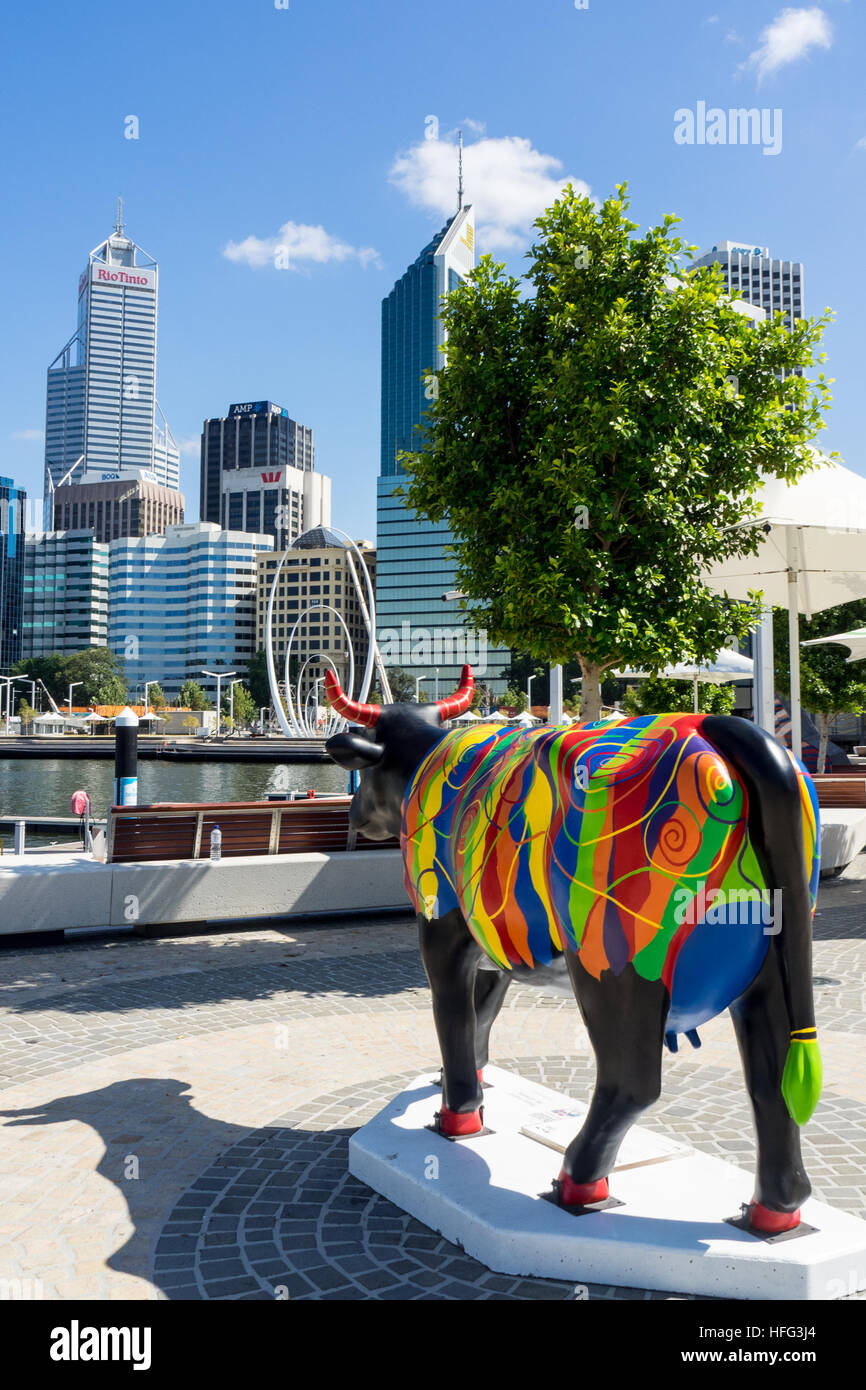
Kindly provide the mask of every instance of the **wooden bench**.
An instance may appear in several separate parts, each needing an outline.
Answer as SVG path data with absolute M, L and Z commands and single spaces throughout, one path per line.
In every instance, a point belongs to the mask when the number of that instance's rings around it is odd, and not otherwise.
M 819 808 L 866 807 L 866 777 L 861 773 L 858 777 L 847 771 L 841 775 L 827 774 L 817 774 L 813 776 Z
M 359 834 L 351 846 L 349 830 L 350 796 L 306 799 L 288 802 L 170 803 L 111 808 L 109 819 L 106 861 L 131 863 L 163 860 L 209 859 L 211 830 L 219 824 L 222 840 L 222 857 L 231 857 L 319 852 L 324 853 L 344 852 L 349 849 L 391 849 L 399 847 L 398 840 L 371 841 Z

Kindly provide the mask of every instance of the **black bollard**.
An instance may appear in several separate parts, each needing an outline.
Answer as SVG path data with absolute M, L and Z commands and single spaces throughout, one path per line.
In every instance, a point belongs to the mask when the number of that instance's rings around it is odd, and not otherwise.
M 120 712 L 115 721 L 115 759 L 114 804 L 119 806 L 138 805 L 137 747 L 139 721 L 137 715 L 127 706 Z

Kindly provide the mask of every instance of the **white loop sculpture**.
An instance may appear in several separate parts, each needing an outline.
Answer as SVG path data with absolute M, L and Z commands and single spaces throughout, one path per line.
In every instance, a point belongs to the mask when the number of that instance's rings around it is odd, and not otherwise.
M 346 721 L 329 708 L 321 716 L 318 689 L 324 674 L 317 674 L 304 693 L 304 678 L 309 667 L 330 668 L 340 677 L 332 656 L 326 653 L 308 656 L 301 667 L 294 693 L 289 679 L 292 650 L 300 624 L 312 615 L 327 611 L 335 614 L 345 638 L 348 661 L 346 690 L 352 693 L 355 676 L 355 655 L 348 629 L 341 613 L 331 605 L 315 601 L 300 613 L 293 626 L 286 645 L 284 668 L 285 705 L 279 685 L 274 657 L 273 614 L 279 578 L 289 552 L 287 550 L 279 561 L 269 595 L 266 619 L 266 661 L 273 708 L 282 731 L 288 738 L 325 739 L 346 728 Z M 325 530 L 336 536 L 345 545 L 347 563 L 368 635 L 367 659 L 358 699 L 364 703 L 368 698 L 375 664 L 385 700 L 390 701 L 391 695 L 375 636 L 375 604 L 372 582 L 361 550 L 346 533 L 332 527 L 312 529 Z M 301 541 L 312 532 L 307 531 L 294 542 L 291 549 L 302 551 Z M 364 585 L 362 589 L 354 558 L 359 562 Z

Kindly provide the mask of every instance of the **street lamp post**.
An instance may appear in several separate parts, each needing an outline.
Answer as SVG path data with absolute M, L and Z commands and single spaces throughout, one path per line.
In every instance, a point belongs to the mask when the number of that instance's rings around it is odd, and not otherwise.
M 5 731 L 8 736 L 10 731 L 11 715 L 12 707 L 11 703 L 12 685 L 16 680 L 30 680 L 29 675 L 21 675 L 19 676 L 2 676 L 0 679 L 5 682 L 6 700 Z M 0 695 L 0 717 L 2 717 L 2 695 Z M 35 692 L 35 683 L 31 681 L 34 692 Z M 35 701 L 35 693 L 33 697 Z
M 35 696 L 36 682 L 27 675 L 24 674 L 13 677 L 13 681 L 18 680 L 29 681 L 31 688 L 31 708 L 35 710 Z M 10 688 L 10 703 L 9 714 L 11 720 L 11 685 Z
M 415 681 L 416 691 L 415 702 L 420 704 L 420 685 L 422 680 L 426 678 L 425 676 L 416 676 Z
M 264 724 L 266 715 L 269 711 L 270 706 L 260 707 L 260 734 L 264 735 L 265 729 Z
M 229 698 L 230 708 L 229 712 L 230 728 L 230 734 L 234 725 L 234 717 L 233 712 L 234 702 L 233 695 L 235 686 L 242 683 L 242 678 L 237 678 L 239 679 L 232 680 L 229 685 Z
M 438 703 L 439 695 L 439 668 L 435 668 L 434 673 L 435 680 L 434 691 L 434 698 Z
M 221 685 L 223 680 L 236 675 L 235 671 L 223 672 L 213 672 L 202 668 L 201 673 L 216 680 L 217 686 L 217 698 L 216 702 L 217 718 L 217 732 L 219 735 L 221 720 Z
M 68 691 L 68 711 L 70 719 L 72 718 L 72 690 L 83 684 L 83 682 L 75 682 L 69 684 Z
M 527 680 L 527 707 L 529 712 L 531 713 L 531 687 L 534 677 L 535 676 L 529 676 Z

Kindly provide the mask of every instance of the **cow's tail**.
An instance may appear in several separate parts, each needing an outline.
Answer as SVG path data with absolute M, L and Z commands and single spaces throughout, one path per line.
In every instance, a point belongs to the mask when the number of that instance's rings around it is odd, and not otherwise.
M 791 1117 L 801 1127 L 809 1120 L 817 1105 L 822 1089 L 822 1063 L 817 1037 L 813 1002 L 811 905 L 809 883 L 812 867 L 804 844 L 800 781 L 801 774 L 785 749 L 766 732 L 742 718 L 708 717 L 703 722 L 703 733 L 723 753 L 740 776 L 749 794 L 749 835 L 769 874 L 768 886 L 783 890 L 783 929 L 773 938 L 770 950 L 776 949 L 791 1036 L 781 1079 L 781 1091 Z M 816 845 L 809 849 L 819 853 L 820 835 L 816 817 Z
M 782 1093 L 790 1115 L 798 1125 L 804 1125 L 812 1116 L 821 1094 L 823 1077 L 822 1061 L 817 1039 L 817 1029 L 813 1026 L 792 1032 L 782 1080 Z

